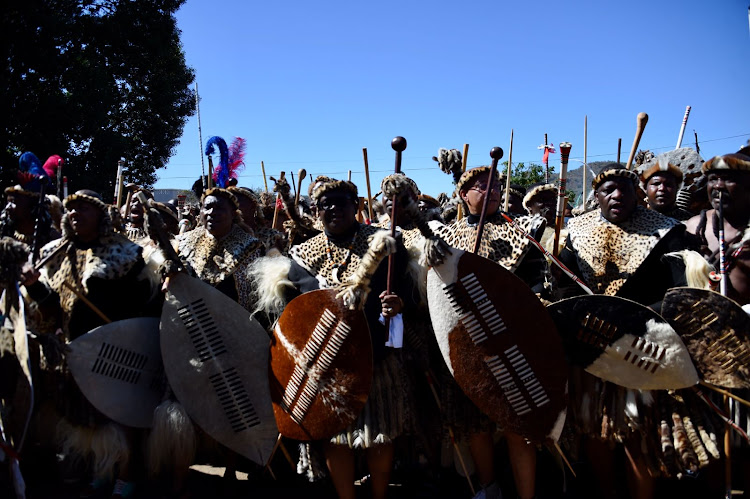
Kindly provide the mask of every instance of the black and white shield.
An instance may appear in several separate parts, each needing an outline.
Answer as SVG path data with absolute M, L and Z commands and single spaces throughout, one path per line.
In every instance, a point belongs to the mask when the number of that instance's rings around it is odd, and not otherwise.
M 207 433 L 219 442 L 256 463 L 264 465 L 272 452 L 278 435 L 271 402 L 268 373 L 269 336 L 259 323 L 241 306 L 213 287 L 195 278 L 179 273 L 170 279 L 161 322 L 161 349 L 169 382 L 177 397 L 193 420 Z
M 636 302 L 619 297 L 604 295 L 586 295 L 558 301 L 547 307 L 562 337 L 567 355 L 572 364 L 582 367 L 588 372 L 603 379 L 628 388 L 649 390 L 686 388 L 694 385 L 700 380 L 685 345 L 667 321 L 653 310 Z
M 74 340 L 69 346 L 71 350 L 66 357 L 68 366 L 81 391 L 95 408 L 111 419 L 126 426 L 148 428 L 152 425 L 153 411 L 161 401 L 166 386 L 159 343 L 159 318 L 133 318 L 114 322 L 98 327 Z

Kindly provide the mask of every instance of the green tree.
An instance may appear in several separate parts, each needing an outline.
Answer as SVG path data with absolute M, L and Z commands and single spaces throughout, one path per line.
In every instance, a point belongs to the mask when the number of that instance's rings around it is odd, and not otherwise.
M 511 182 L 519 185 L 525 187 L 538 182 L 544 181 L 544 166 L 534 163 L 530 163 L 527 165 L 523 162 L 519 162 L 513 166 L 511 174 Z M 508 161 L 506 161 L 502 163 L 503 165 L 502 172 L 507 172 Z
M 0 151 L 0 164 L 6 172 L 15 167 L 20 152 L 33 151 L 43 162 L 50 154 L 59 154 L 67 160 L 65 171 L 72 189 L 93 188 L 111 201 L 118 159 L 124 157 L 129 167 L 129 181 L 151 186 L 155 180 L 155 170 L 164 166 L 178 142 L 187 119 L 194 113 L 195 94 L 190 87 L 194 80 L 194 71 L 186 65 L 174 14 L 185 0 L 42 0 L 27 2 L 11 2 L 5 7 L 0 26 L 0 50 L 7 64 L 0 73 L 0 137 L 4 146 Z

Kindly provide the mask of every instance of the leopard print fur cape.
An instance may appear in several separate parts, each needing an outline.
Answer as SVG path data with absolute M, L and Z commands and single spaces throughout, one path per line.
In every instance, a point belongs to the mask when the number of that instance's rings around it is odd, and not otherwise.
M 248 265 L 258 256 L 262 243 L 256 238 L 250 235 L 237 225 L 233 225 L 229 234 L 222 239 L 215 238 L 202 225 L 188 233 L 178 236 L 177 241 L 179 256 L 193 271 L 199 279 L 214 286 Z
M 478 254 L 498 263 L 511 272 L 515 272 L 530 248 L 530 241 L 504 220 L 500 213 L 487 217 Z M 450 246 L 467 251 L 472 251 L 478 228 L 478 224 L 470 224 L 467 216 L 448 226 L 434 222 L 430 222 L 430 226 L 436 234 L 444 239 Z M 514 221 L 529 234 L 534 235 L 546 223 L 541 216 L 517 216 Z
M 368 249 L 369 245 L 368 238 L 382 229 L 369 225 L 361 225 L 352 240 L 337 243 L 333 241 L 329 242 L 325 233 L 321 233 L 299 245 L 292 247 L 289 253 L 290 257 L 318 280 L 321 289 L 334 288 L 349 279 L 355 272 Z
M 629 220 L 619 225 L 615 225 L 603 218 L 599 209 L 571 219 L 568 224 L 569 240 L 575 252 L 578 265 L 584 281 L 596 294 L 615 295 L 630 276 L 635 272 L 661 238 L 681 222 L 654 211 L 638 206 Z
M 63 284 L 66 283 L 76 288 L 83 288 L 84 293 L 88 294 L 88 281 L 92 278 L 97 278 L 105 280 L 112 280 L 124 277 L 142 260 L 142 248 L 129 240 L 125 236 L 115 233 L 111 233 L 100 237 L 96 245 L 86 249 L 73 247 L 66 251 L 62 251 L 49 260 L 40 270 L 42 280 L 51 289 L 60 296 L 60 304 L 64 312 L 69 315 L 78 299 L 74 292 Z M 59 239 L 49 243 L 41 249 L 41 259 L 54 252 L 60 244 L 68 244 L 67 240 Z

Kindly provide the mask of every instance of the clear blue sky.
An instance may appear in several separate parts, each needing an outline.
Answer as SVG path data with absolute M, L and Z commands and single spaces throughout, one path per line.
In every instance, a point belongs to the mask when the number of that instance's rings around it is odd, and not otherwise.
M 588 114 L 588 161 L 615 160 L 618 137 L 622 139 L 622 158 L 626 161 L 635 132 L 636 115 L 643 110 L 650 116 L 640 147 L 661 152 L 675 147 L 686 105 L 693 106 L 682 145 L 693 145 L 696 129 L 704 158 L 735 151 L 750 138 L 750 32 L 748 24 L 748 1 L 653 0 L 569 2 L 472 1 L 266 2 L 188 0 L 176 15 L 188 64 L 195 69 L 201 98 L 200 107 L 203 142 L 213 135 L 222 136 L 229 144 L 235 135 L 247 139 L 246 169 L 240 176 L 240 185 L 262 188 L 261 159 L 269 176 L 306 169 L 309 176 L 324 174 L 344 179 L 350 168 L 361 193 L 365 193 L 362 147 L 367 147 L 374 194 L 383 176 L 393 171 L 394 157 L 389 141 L 400 134 L 408 141 L 401 168 L 429 195 L 452 190 L 451 181 L 430 158 L 442 147 L 459 149 L 469 143 L 468 166 L 488 165 L 490 147 L 500 145 L 508 158 L 511 127 L 515 130 L 513 162 L 540 162 L 545 132 L 551 143 L 572 142 L 571 158 L 583 159 L 584 116 Z M 156 188 L 188 188 L 201 174 L 201 160 L 197 116 L 188 121 L 180 143 L 166 168 L 159 170 Z M 559 153 L 549 163 L 559 169 Z

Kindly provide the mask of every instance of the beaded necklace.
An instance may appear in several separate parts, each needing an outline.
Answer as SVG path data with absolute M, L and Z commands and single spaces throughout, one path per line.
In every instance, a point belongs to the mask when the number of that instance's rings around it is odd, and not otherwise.
M 332 275 L 333 279 L 337 284 L 341 284 L 340 276 L 344 271 L 348 265 L 350 260 L 357 235 L 359 231 L 359 227 L 357 227 L 348 246 L 345 256 L 339 263 L 335 262 L 333 258 L 333 247 L 331 244 L 330 239 L 326 234 L 326 255 L 327 259 L 332 265 L 333 274 Z

